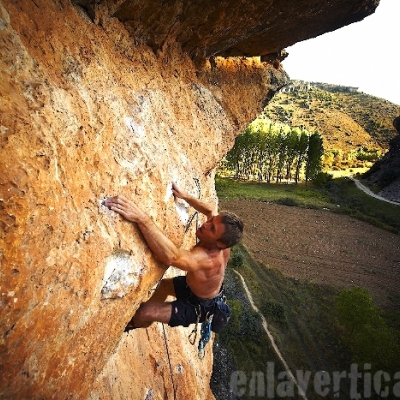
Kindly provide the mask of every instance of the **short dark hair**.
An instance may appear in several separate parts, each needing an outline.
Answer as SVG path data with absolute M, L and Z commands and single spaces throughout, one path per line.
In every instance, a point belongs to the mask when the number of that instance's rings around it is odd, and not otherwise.
M 225 225 L 225 230 L 220 239 L 218 240 L 222 243 L 228 248 L 233 246 L 237 244 L 241 239 L 243 234 L 243 230 L 244 226 L 242 221 L 238 217 L 238 216 L 233 213 L 224 211 L 220 213 L 221 217 L 221 222 Z

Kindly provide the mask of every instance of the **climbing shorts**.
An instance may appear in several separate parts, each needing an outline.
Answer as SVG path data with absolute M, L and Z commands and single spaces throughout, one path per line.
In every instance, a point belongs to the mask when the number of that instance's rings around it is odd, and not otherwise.
M 179 326 L 187 327 L 191 324 L 198 322 L 202 322 L 211 315 L 220 313 L 220 306 L 223 305 L 223 309 L 227 312 L 227 316 L 224 321 L 223 326 L 214 326 L 217 329 L 211 329 L 216 332 L 221 331 L 228 321 L 231 314 L 229 307 L 225 302 L 222 292 L 215 297 L 210 299 L 199 298 L 193 294 L 186 282 L 186 276 L 173 277 L 173 281 L 175 292 L 177 299 L 171 303 L 172 309 L 171 318 L 168 325 L 172 327 Z M 218 318 L 219 325 L 222 321 Z M 197 318 L 200 313 L 200 319 Z

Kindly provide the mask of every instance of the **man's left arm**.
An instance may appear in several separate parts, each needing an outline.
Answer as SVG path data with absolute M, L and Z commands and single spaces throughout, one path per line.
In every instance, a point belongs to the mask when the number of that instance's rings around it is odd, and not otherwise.
M 176 183 L 172 183 L 172 191 L 175 197 L 180 198 L 184 200 L 192 207 L 198 211 L 203 214 L 209 219 L 214 216 L 218 214 L 217 206 L 196 198 L 190 195 L 185 191 L 179 188 Z

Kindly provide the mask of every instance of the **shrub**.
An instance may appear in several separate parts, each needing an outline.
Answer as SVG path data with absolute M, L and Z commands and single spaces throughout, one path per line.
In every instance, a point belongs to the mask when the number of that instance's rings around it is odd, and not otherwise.
M 281 198 L 277 200 L 276 201 L 277 204 L 289 206 L 295 207 L 293 206 L 298 206 L 298 204 L 293 198 L 285 197 L 286 198 Z
M 243 255 L 240 251 L 238 247 L 235 246 L 232 250 L 232 254 L 229 261 L 230 266 L 231 266 L 234 268 L 239 268 L 243 266 L 244 264 L 244 259 Z
M 232 315 L 226 328 L 225 329 L 222 334 L 234 335 L 235 336 L 239 334 L 241 330 L 241 326 L 240 321 L 242 318 L 243 311 L 241 302 L 238 300 L 227 300 L 227 304 L 228 304 L 232 311 Z
M 372 299 L 367 290 L 359 287 L 343 290 L 336 299 L 336 310 L 339 322 L 343 328 L 343 333 L 342 340 L 349 348 L 353 356 L 355 362 L 372 364 L 374 369 L 381 369 L 389 371 L 395 369 L 400 355 L 400 347 L 397 336 L 394 330 L 390 328 L 380 314 L 379 308 L 374 304 Z
M 265 300 L 262 305 L 261 307 L 261 311 L 262 313 L 266 318 L 268 321 L 271 317 L 274 321 L 279 322 L 285 322 L 286 320 L 286 315 L 285 310 L 283 305 L 273 300 Z
M 313 181 L 317 187 L 322 187 L 332 180 L 333 178 L 332 174 L 321 172 L 317 174 Z

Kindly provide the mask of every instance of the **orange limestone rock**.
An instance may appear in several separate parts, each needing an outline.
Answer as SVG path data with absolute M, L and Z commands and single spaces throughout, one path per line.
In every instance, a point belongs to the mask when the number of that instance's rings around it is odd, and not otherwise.
M 192 210 L 174 201 L 170 183 L 174 181 L 191 193 L 210 201 L 217 201 L 214 186 L 215 167 L 233 145 L 234 139 L 262 109 L 275 92 L 288 83 L 288 77 L 283 69 L 258 58 L 220 58 L 230 33 L 234 38 L 237 20 L 225 20 L 227 34 L 211 44 L 209 38 L 204 42 L 216 57 L 212 64 L 207 59 L 209 51 L 195 51 L 202 39 L 203 32 L 182 46 L 181 35 L 166 23 L 168 34 L 162 42 L 151 40 L 147 33 L 150 25 L 142 26 L 136 34 L 123 11 L 136 1 L 0 0 L 0 153 L 0 399 L 212 399 L 209 383 L 212 367 L 212 342 L 207 346 L 205 359 L 197 358 L 197 347 L 189 344 L 187 337 L 192 327 L 171 329 L 158 323 L 147 329 L 124 333 L 124 328 L 139 305 L 149 297 L 166 269 L 151 254 L 135 226 L 125 221 L 102 204 L 105 197 L 118 193 L 134 199 L 178 246 L 191 247 L 195 242 L 195 224 L 185 229 Z M 371 1 L 360 0 L 351 3 L 355 14 L 349 13 L 338 22 L 343 25 L 360 18 L 359 11 L 372 12 Z M 246 41 L 260 29 L 261 16 L 247 19 Z M 185 2 L 174 1 L 176 15 L 182 14 Z M 241 2 L 224 2 L 238 11 Z M 285 46 L 285 40 L 273 45 L 276 52 Z M 141 23 L 149 16 L 142 7 Z M 181 272 L 169 269 L 166 273 L 171 276 Z M 270 23 L 277 17 L 275 9 L 270 16 Z M 320 8 L 326 1 L 316 1 Z M 208 9 L 202 5 L 196 12 Z

